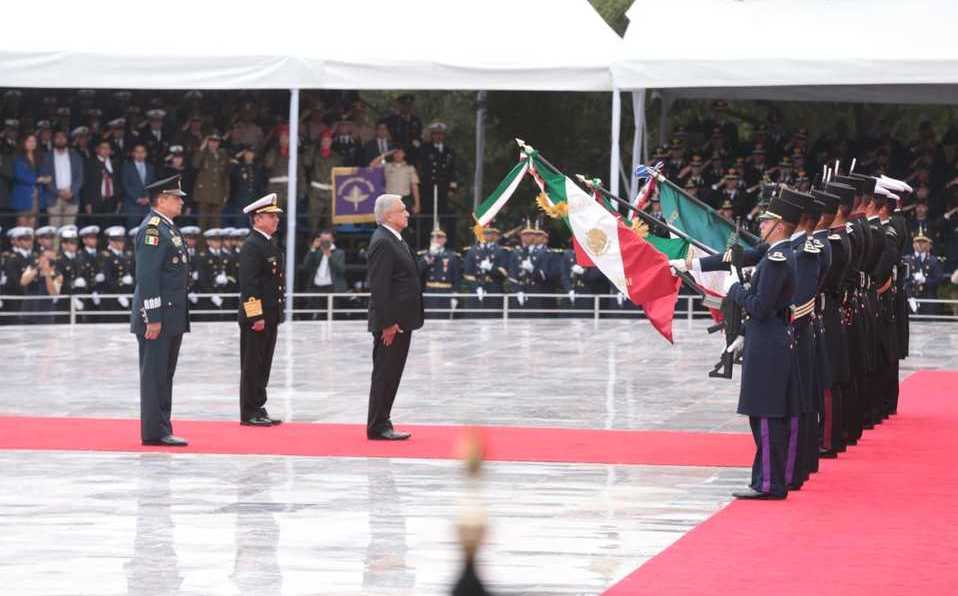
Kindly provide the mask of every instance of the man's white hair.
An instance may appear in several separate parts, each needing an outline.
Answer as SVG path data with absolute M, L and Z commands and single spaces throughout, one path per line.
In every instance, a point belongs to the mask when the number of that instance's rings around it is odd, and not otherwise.
M 402 201 L 402 196 L 395 194 L 382 194 L 375 200 L 374 211 L 375 219 L 377 224 L 382 225 L 385 220 L 385 215 L 389 208 L 393 205 L 395 201 Z

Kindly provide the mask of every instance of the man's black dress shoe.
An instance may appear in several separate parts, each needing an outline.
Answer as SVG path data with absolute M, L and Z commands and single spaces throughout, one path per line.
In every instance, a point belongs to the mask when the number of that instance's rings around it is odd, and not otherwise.
M 367 433 L 367 439 L 372 440 L 388 440 L 392 441 L 405 440 L 411 438 L 411 433 L 399 431 L 397 431 L 390 429 L 378 434 L 373 434 Z
M 801 490 L 803 485 L 803 483 L 794 483 L 792 484 L 788 484 L 787 487 L 789 491 L 791 491 L 796 492 Z
M 741 491 L 736 491 L 732 493 L 732 496 L 739 499 L 750 500 L 781 500 L 785 499 L 787 495 L 774 495 L 770 493 L 759 492 L 752 489 Z
M 834 450 L 823 450 L 819 452 L 819 459 L 837 459 L 838 455 L 838 451 Z
M 266 419 L 270 421 L 271 425 L 275 426 L 283 423 L 283 419 L 274 418 L 270 417 L 265 408 L 259 410 L 258 415 L 259 419 L 260 418 Z
M 143 440 L 141 445 L 148 446 L 158 446 L 181 447 L 188 446 L 188 441 L 182 438 L 172 435 L 168 435 L 158 440 Z
M 272 421 L 268 418 L 260 416 L 253 416 L 255 417 L 248 418 L 241 421 L 241 425 L 246 426 L 253 426 L 268 427 L 273 425 Z

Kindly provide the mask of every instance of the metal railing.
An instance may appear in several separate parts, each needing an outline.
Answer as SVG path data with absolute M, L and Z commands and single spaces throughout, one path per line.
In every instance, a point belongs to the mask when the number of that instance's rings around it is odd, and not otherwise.
M 599 320 L 617 318 L 646 318 L 643 310 L 626 299 L 622 300 L 616 295 L 575 294 L 573 302 L 568 293 L 529 293 L 524 295 L 500 293 L 487 293 L 480 298 L 476 293 L 449 292 L 424 294 L 427 315 L 438 315 L 430 318 L 466 319 L 473 318 L 493 318 L 505 320 L 520 318 L 547 318 L 553 316 Z M 0 325 L 45 323 L 82 324 L 128 320 L 132 298 L 131 294 L 76 294 L 53 297 L 0 295 Z M 365 320 L 369 292 L 323 293 L 294 292 L 294 320 Z M 191 320 L 235 320 L 239 305 L 239 293 L 190 293 L 189 298 Z M 916 299 L 920 312 L 909 314 L 912 320 L 958 321 L 958 315 L 952 314 L 958 310 L 958 300 L 932 299 Z M 675 311 L 677 320 L 685 319 L 691 328 L 694 319 L 711 317 L 701 303 L 701 296 L 679 295 Z M 922 305 L 936 305 L 941 314 L 923 313 Z M 220 306 L 213 305 L 214 296 L 221 300 Z

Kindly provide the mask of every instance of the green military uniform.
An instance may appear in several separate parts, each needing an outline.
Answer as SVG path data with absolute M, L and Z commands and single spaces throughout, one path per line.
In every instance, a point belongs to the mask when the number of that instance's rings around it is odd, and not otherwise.
M 190 331 L 188 292 L 190 272 L 186 245 L 179 230 L 173 222 L 156 211 L 151 210 L 141 224 L 134 242 L 136 269 L 136 281 L 131 314 L 131 332 L 137 336 L 139 347 L 141 422 L 141 438 L 146 443 L 157 443 L 172 435 L 171 414 L 173 381 L 183 333 Z M 150 323 L 162 323 L 161 330 L 157 339 L 147 340 L 144 335 Z M 147 187 L 155 192 L 169 184 L 169 179 Z

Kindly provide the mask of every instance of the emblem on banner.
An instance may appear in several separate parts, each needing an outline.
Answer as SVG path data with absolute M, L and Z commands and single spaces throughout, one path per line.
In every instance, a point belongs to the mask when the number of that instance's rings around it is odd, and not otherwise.
M 604 231 L 598 228 L 592 228 L 586 232 L 587 245 L 591 253 L 597 256 L 600 256 L 608 251 L 610 243 L 608 238 Z

